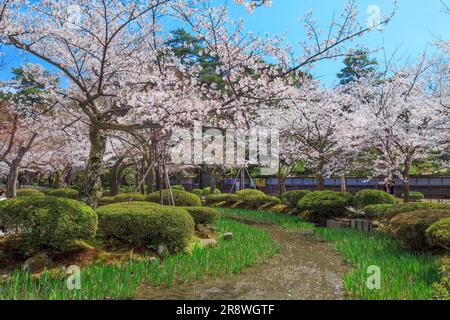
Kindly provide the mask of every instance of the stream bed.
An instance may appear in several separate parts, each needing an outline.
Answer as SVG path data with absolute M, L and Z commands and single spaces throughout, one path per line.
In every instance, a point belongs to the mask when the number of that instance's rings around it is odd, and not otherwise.
M 343 257 L 337 252 L 332 244 L 324 242 L 319 239 L 310 232 L 299 230 L 286 230 L 278 226 L 268 225 L 259 225 L 256 227 L 266 229 L 270 234 L 273 240 L 281 246 L 281 252 L 265 262 L 244 270 L 242 273 L 220 278 L 207 278 L 201 281 L 167 288 L 159 288 L 143 285 L 138 288 L 136 299 L 143 300 L 292 300 L 340 300 L 344 298 L 343 275 L 350 270 L 350 266 L 345 261 Z

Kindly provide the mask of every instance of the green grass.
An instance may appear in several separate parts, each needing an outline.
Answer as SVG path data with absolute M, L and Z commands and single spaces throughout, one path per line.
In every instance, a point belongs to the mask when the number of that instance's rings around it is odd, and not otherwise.
M 436 262 L 437 258 L 425 253 L 416 253 L 403 249 L 400 243 L 381 234 L 370 234 L 348 229 L 335 229 L 317 228 L 295 216 L 283 215 L 257 211 L 220 209 L 224 216 L 245 218 L 257 222 L 271 222 L 289 228 L 311 229 L 320 237 L 325 240 L 336 244 L 336 249 L 354 266 L 353 270 L 345 275 L 344 283 L 348 299 L 371 300 L 427 300 L 433 298 L 433 284 L 439 280 L 439 268 Z M 379 266 L 381 271 L 381 290 L 369 290 L 366 284 L 369 276 L 367 272 L 369 266 Z
M 81 290 L 68 290 L 66 282 L 68 276 L 63 269 L 52 274 L 45 272 L 37 279 L 32 278 L 29 273 L 22 271 L 17 271 L 0 286 L 0 300 L 34 299 L 45 300 L 64 300 L 68 299 L 75 300 L 120 299 L 132 298 L 139 284 L 148 283 L 154 286 L 171 286 L 177 283 L 185 283 L 203 279 L 207 276 L 218 276 L 225 277 L 240 272 L 246 267 L 250 267 L 271 257 L 278 252 L 279 246 L 274 243 L 266 231 L 245 225 L 226 219 L 220 219 L 216 225 L 221 232 L 233 232 L 234 236 L 233 240 L 228 242 L 221 240 L 218 247 L 209 249 L 196 246 L 191 253 L 183 253 L 170 257 L 162 262 L 132 259 L 124 265 L 91 265 L 81 270 Z

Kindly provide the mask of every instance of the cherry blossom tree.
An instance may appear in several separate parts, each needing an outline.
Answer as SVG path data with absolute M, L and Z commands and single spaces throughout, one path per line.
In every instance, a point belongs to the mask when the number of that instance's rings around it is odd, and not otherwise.
M 399 177 L 403 182 L 404 201 L 409 203 L 409 181 L 411 167 L 414 161 L 424 158 L 432 152 L 439 151 L 449 132 L 440 127 L 443 114 L 439 99 L 433 96 L 433 91 L 428 88 L 431 67 L 433 63 L 424 58 L 415 66 L 403 68 L 386 73 L 382 81 L 369 77 L 353 87 L 353 92 L 358 98 L 357 102 L 352 109 L 353 129 L 347 133 L 350 139 L 360 139 L 362 145 L 372 147 L 377 150 L 377 157 L 374 163 L 375 174 L 383 175 L 390 178 Z

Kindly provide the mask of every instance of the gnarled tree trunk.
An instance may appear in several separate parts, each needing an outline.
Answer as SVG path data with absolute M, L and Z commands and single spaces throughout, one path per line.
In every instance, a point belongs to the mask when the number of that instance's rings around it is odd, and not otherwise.
M 79 199 L 83 201 L 93 208 L 96 208 L 98 200 L 102 195 L 102 186 L 101 182 L 103 157 L 106 150 L 106 143 L 107 139 L 105 134 L 98 129 L 95 124 L 91 124 L 89 131 L 89 139 L 91 144 L 89 157 L 82 183 L 79 190 Z
M 20 159 L 14 159 L 11 164 L 9 170 L 7 184 L 7 196 L 8 198 L 12 198 L 16 197 L 17 193 L 17 182 L 18 178 L 19 170 Z
M 120 157 L 114 164 L 112 167 L 111 171 L 110 182 L 110 192 L 111 196 L 115 196 L 119 194 L 120 183 L 119 178 L 120 178 L 119 173 L 121 172 L 121 168 L 124 160 L 124 157 Z

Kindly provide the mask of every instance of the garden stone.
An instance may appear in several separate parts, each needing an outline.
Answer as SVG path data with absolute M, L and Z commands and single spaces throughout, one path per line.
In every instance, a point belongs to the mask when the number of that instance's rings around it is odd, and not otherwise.
M 201 245 L 205 247 L 212 248 L 217 246 L 218 244 L 217 240 L 215 239 L 201 239 L 200 242 L 201 240 Z
M 169 253 L 168 249 L 166 245 L 161 245 L 163 244 L 159 245 L 157 249 L 157 253 L 159 257 L 164 258 L 168 256 L 169 254 Z
M 44 253 L 39 253 L 28 259 L 27 259 L 23 265 L 23 269 L 28 271 L 32 273 L 34 273 L 42 271 L 46 268 L 48 269 L 53 267 L 55 265 L 54 263 L 48 255 Z
M 223 237 L 225 241 L 231 241 L 233 238 L 233 233 L 229 232 L 227 233 L 225 233 Z

